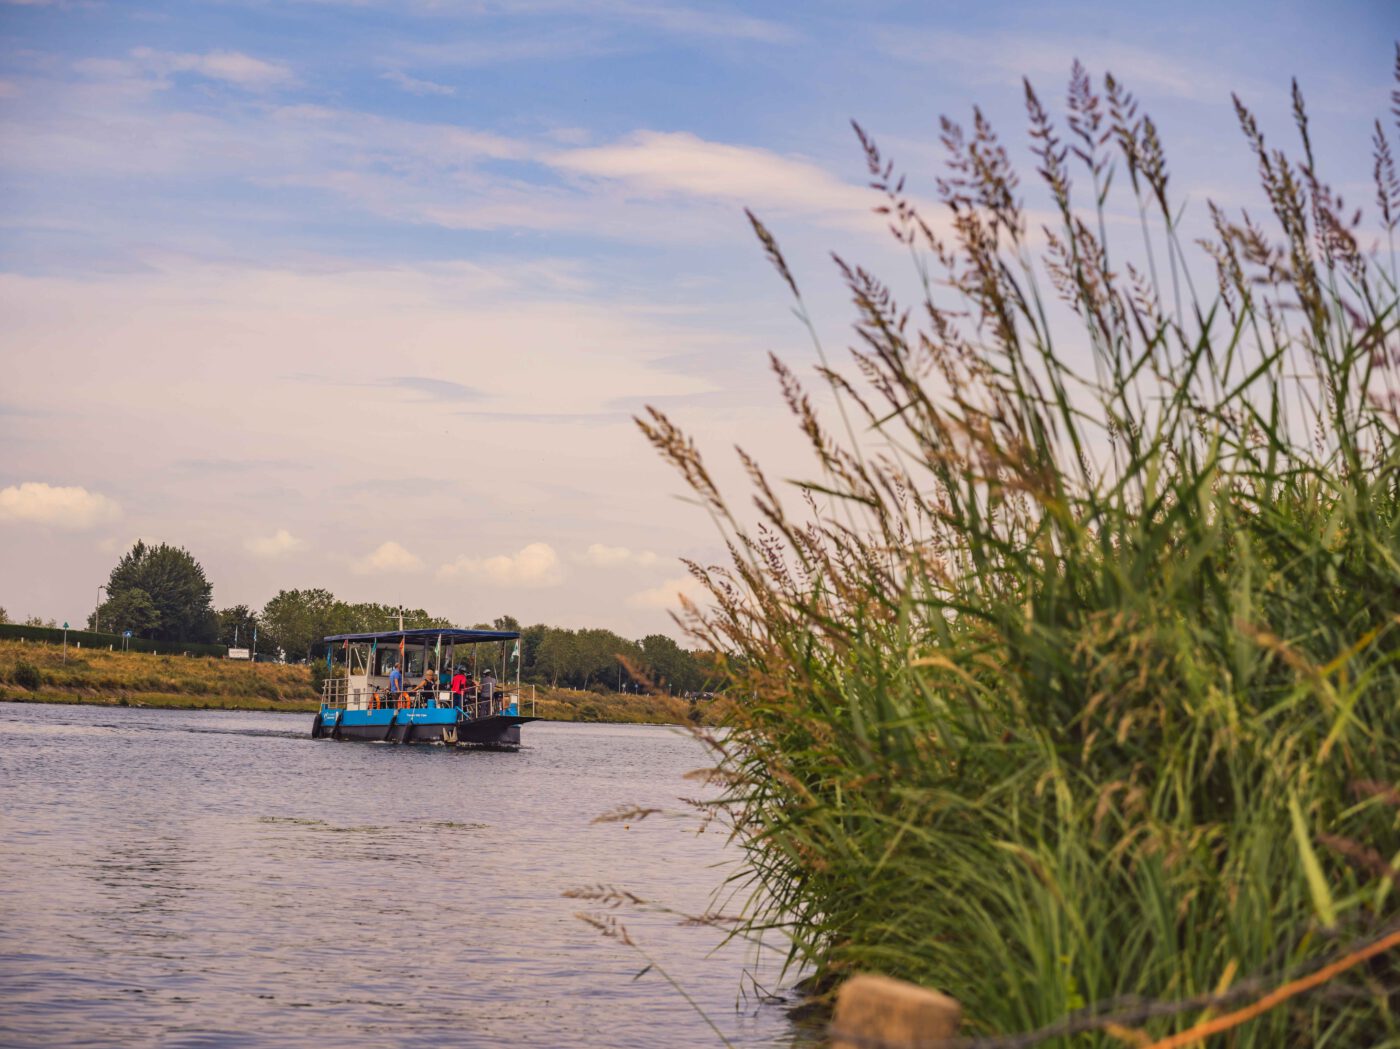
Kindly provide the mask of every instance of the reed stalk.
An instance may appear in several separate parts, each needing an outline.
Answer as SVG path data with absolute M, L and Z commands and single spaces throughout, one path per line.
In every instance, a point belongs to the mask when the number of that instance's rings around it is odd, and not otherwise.
M 1274 149 L 1242 101 L 1235 108 L 1269 208 L 1267 218 L 1209 207 L 1210 236 L 1187 241 L 1158 130 L 1120 81 L 1073 69 L 1063 124 L 1024 86 L 1036 177 L 1056 219 L 1034 230 L 1009 153 L 985 117 L 940 125 L 947 167 L 935 185 L 942 218 L 927 222 L 871 136 L 859 133 L 883 219 L 913 259 L 923 298 L 907 306 L 872 272 L 837 259 L 856 314 L 848 362 L 817 369 L 842 422 L 831 431 L 794 370 L 772 361 L 783 394 L 813 453 L 809 479 L 777 487 L 748 455 L 755 511 L 734 510 L 684 431 L 655 409 L 639 425 L 718 522 L 733 561 L 692 568 L 710 595 L 682 618 L 694 638 L 720 652 L 736 703 L 729 733 L 713 737 L 726 811 L 744 853 L 745 933 L 780 929 L 822 987 L 855 970 L 887 973 L 939 988 L 961 1001 L 972 1035 L 1028 1031 L 1110 999 L 1174 1000 L 1226 992 L 1232 981 L 1314 969 L 1339 944 L 1396 919 L 1400 747 L 1400 345 L 1393 243 L 1400 193 L 1386 130 L 1375 125 L 1376 218 L 1366 225 L 1323 180 L 1301 92 L 1293 90 L 1298 152 Z M 1386 953 L 1230 1031 L 1235 1047 L 1400 1044 L 1397 961 Z M 753 226 L 809 324 L 799 289 L 774 237 L 755 217 Z M 1199 1013 L 1146 1020 L 1144 1034 L 1164 1038 L 1200 1019 Z M 1111 218 L 1127 207 L 1140 219 L 1128 238 Z M 1121 1044 L 1102 1030 L 1072 1044 Z

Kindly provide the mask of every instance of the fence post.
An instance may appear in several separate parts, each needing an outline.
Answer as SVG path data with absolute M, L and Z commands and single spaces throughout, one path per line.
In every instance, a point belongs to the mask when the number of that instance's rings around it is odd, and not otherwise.
M 873 974 L 860 974 L 846 981 L 839 990 L 831 1027 L 831 1049 L 912 1049 L 916 1046 L 931 1049 L 943 1040 L 955 1037 L 961 1017 L 961 1007 L 957 1001 L 938 992 L 901 980 Z

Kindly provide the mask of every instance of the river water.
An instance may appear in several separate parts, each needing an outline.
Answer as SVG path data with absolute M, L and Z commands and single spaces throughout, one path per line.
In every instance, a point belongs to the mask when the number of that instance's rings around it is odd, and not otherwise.
M 679 799 L 705 789 L 681 777 L 706 759 L 699 744 L 676 729 L 540 723 L 524 726 L 525 747 L 513 753 L 309 740 L 310 715 L 0 704 L 0 1044 L 8 1046 L 298 1046 L 718 1046 L 722 1040 L 673 987 L 634 949 L 573 917 L 590 906 L 562 893 L 601 882 L 684 911 L 703 911 L 735 860 L 720 831 L 700 833 Z M 630 936 L 737 1046 L 807 1046 L 779 1003 L 761 1004 L 744 975 L 747 968 L 765 985 L 778 971 L 740 944 L 717 950 L 714 929 L 681 926 L 673 916 L 617 911 Z M 597 815 L 633 803 L 665 810 L 639 822 L 593 823 Z

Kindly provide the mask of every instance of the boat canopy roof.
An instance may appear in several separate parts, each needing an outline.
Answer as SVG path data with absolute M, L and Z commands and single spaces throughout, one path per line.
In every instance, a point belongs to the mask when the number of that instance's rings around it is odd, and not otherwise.
M 359 642 L 386 641 L 428 641 L 440 637 L 445 641 L 457 643 L 487 642 L 517 639 L 521 636 L 519 631 L 506 631 L 451 628 L 420 628 L 377 632 L 340 634 L 324 637 L 323 642 L 338 642 L 342 641 Z

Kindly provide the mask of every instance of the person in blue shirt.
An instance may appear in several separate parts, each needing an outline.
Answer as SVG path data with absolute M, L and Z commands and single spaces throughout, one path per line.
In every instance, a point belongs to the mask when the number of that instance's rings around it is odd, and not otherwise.
M 397 703 L 399 695 L 402 691 L 402 675 L 399 667 L 395 664 L 391 668 L 389 676 L 389 690 L 391 700 Z

